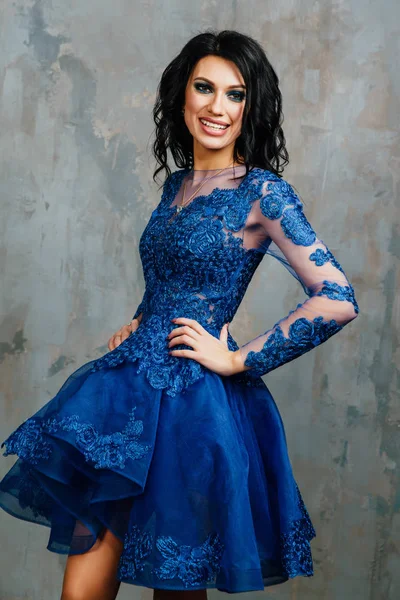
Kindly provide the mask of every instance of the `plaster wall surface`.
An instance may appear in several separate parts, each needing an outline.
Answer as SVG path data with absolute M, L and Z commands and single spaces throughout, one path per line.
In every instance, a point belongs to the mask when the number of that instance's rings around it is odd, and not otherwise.
M 358 319 L 323 346 L 266 376 L 284 420 L 291 458 L 297 480 L 317 530 L 317 537 L 312 543 L 316 576 L 296 580 L 250 596 L 255 599 L 269 596 L 281 600 L 395 600 L 400 597 L 399 370 L 400 273 L 399 138 L 400 79 L 398 70 L 400 5 L 396 0 L 289 0 L 273 1 L 101 0 L 0 0 L 0 366 L 1 440 L 55 395 L 69 374 L 81 364 L 104 353 L 109 336 L 131 317 L 142 296 L 144 284 L 138 251 L 139 237 L 161 193 L 152 179 L 153 161 L 150 151 L 153 127 L 151 112 L 160 73 L 190 37 L 209 27 L 237 29 L 260 40 L 279 76 L 285 117 L 284 128 L 291 160 L 283 176 L 298 189 L 313 226 L 344 267 L 355 289 L 361 310 Z M 0 510 L 0 600 L 58 600 L 66 558 L 46 551 L 49 530 L 17 520 Z M 258 270 L 230 329 L 240 344 L 266 330 L 304 299 L 302 290 L 281 266 L 266 258 Z M 151 599 L 152 591 L 124 584 L 118 597 L 122 600 Z M 12 466 L 14 457 L 0 460 L 0 476 Z M 212 590 L 210 599 L 221 595 Z

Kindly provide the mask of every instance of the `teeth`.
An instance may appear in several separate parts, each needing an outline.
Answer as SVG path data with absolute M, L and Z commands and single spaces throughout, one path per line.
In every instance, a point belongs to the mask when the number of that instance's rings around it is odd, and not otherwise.
M 221 125 L 210 122 L 204 119 L 200 119 L 202 123 L 209 127 L 216 129 L 225 129 L 229 126 L 227 125 Z

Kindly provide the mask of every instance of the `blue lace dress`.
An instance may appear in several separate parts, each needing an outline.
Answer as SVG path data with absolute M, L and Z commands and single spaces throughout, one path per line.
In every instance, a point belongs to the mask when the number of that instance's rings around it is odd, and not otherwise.
M 105 526 L 124 542 L 118 569 L 118 580 L 152 588 L 183 590 L 213 588 L 230 593 L 259 590 L 297 576 L 312 576 L 313 569 L 310 542 L 316 534 L 293 475 L 280 414 L 262 376 L 319 345 L 356 317 L 358 310 L 354 292 L 339 263 L 315 233 L 292 186 L 267 170 L 255 168 L 246 175 L 243 165 L 207 181 L 203 191 L 178 212 L 184 179 L 187 183 L 186 197 L 214 172 L 178 170 L 166 179 L 160 201 L 141 236 L 139 248 L 146 282 L 144 296 L 134 316 L 142 315 L 138 329 L 116 349 L 81 366 L 68 378 L 55 397 L 22 424 L 3 442 L 5 453 L 19 456 L 0 484 L 0 506 L 12 516 L 50 527 L 48 550 L 58 553 L 80 554 L 90 549 Z M 170 319 L 184 316 L 195 320 L 218 339 L 223 324 L 233 319 L 253 275 L 266 253 L 277 257 L 302 284 L 307 298 L 271 328 L 240 347 L 229 333 L 228 347 L 241 353 L 247 370 L 232 376 L 220 376 L 193 359 L 169 355 L 167 334 L 176 326 Z

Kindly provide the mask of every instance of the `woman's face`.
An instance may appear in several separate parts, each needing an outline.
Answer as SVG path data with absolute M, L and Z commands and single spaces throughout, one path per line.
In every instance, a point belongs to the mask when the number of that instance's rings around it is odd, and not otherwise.
M 199 60 L 194 69 L 187 83 L 185 94 L 185 111 L 184 120 L 193 138 L 194 144 L 194 157 L 200 154 L 204 156 L 204 150 L 221 151 L 224 156 L 233 156 L 233 150 L 235 141 L 241 133 L 242 117 L 245 104 L 246 93 L 244 80 L 237 66 L 232 62 L 217 56 L 209 55 Z

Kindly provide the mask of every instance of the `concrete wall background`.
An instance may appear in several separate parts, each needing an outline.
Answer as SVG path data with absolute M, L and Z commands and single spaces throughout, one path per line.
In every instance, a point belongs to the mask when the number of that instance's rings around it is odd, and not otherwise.
M 295 474 L 318 533 L 313 545 L 316 575 L 252 594 L 253 599 L 271 596 L 281 600 L 394 600 L 400 597 L 399 372 L 398 326 L 400 313 L 399 133 L 400 78 L 398 73 L 400 6 L 395 0 L 280 0 L 221 1 L 101 0 L 0 0 L 0 361 L 1 440 L 54 395 L 69 374 L 82 363 L 103 353 L 109 336 L 132 315 L 144 291 L 138 252 L 139 237 L 160 195 L 151 179 L 153 164 L 150 154 L 151 110 L 160 73 L 189 37 L 208 27 L 234 28 L 254 36 L 262 43 L 281 80 L 285 117 L 284 128 L 292 161 L 283 176 L 298 188 L 315 229 L 337 256 L 355 287 L 362 314 L 353 324 L 313 352 L 270 374 L 267 382 L 282 412 Z M 58 600 L 66 558 L 46 551 L 49 530 L 17 520 L 0 510 L 1 558 L 0 600 Z M 240 344 L 270 327 L 302 299 L 302 292 L 283 268 L 266 259 L 259 269 L 231 329 Z M 123 584 L 118 598 L 151 599 L 152 591 Z M 1 476 L 13 465 L 14 457 L 0 460 Z M 276 280 L 282 295 L 273 293 Z

